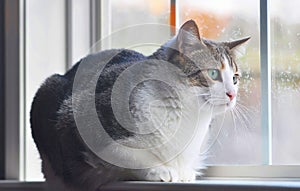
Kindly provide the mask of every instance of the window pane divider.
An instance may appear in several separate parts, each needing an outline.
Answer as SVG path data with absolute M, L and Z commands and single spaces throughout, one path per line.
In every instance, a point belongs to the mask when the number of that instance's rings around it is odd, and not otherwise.
M 272 120 L 271 116 L 272 112 L 271 107 L 271 76 L 270 53 L 270 25 L 269 21 L 270 21 L 268 5 L 269 5 L 269 0 L 260 0 L 260 58 L 261 80 L 261 109 L 262 119 L 261 123 L 262 133 L 262 160 L 263 164 L 268 165 L 272 165 Z
M 4 79 L 5 73 L 5 67 L 3 63 L 5 63 L 5 57 L 4 59 L 5 49 L 5 45 L 6 44 L 2 43 L 0 45 L 0 94 L 0 179 L 4 179 L 5 175 L 5 134 L 5 106 L 5 94 L 4 90 L 5 84 L 5 77 Z M 4 17 L 5 9 L 4 5 L 4 1 L 0 1 L 0 42 L 5 42 L 5 36 Z
M 176 1 L 177 0 L 170 0 L 170 26 L 171 36 L 174 36 L 176 33 L 176 28 L 178 23 L 177 22 L 178 14 L 177 16 L 178 12 L 177 6 Z
M 66 72 L 72 66 L 73 48 L 72 38 L 73 36 L 72 28 L 73 24 L 72 13 L 73 15 L 72 8 L 72 1 L 68 0 L 65 1 L 66 5 L 66 13 L 65 17 L 66 21 L 66 54 L 67 52 L 66 59 Z
M 112 3 L 108 0 L 101 0 L 103 1 L 95 0 L 90 0 L 90 44 L 91 50 L 92 52 L 100 48 L 102 49 L 101 44 L 98 44 L 99 42 L 101 43 L 101 39 L 111 34 L 111 8 L 110 3 Z M 106 27 L 101 27 L 104 26 Z
M 20 170 L 20 134 L 20 74 L 20 61 L 21 57 L 20 50 L 20 0 L 5 0 L 4 4 L 5 8 L 5 22 L 4 20 L 5 28 L 5 85 L 5 128 L 5 178 L 11 180 L 19 180 L 21 171 Z

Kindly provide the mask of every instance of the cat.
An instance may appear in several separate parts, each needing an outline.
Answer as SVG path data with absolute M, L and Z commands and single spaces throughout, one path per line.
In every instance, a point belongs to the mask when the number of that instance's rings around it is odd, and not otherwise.
M 150 56 L 146 56 L 133 50 L 123 49 L 112 49 L 89 55 L 81 60 L 63 75 L 54 74 L 45 81 L 38 90 L 33 100 L 30 119 L 33 137 L 36 144 L 42 160 L 42 170 L 50 190 L 83 190 L 94 191 L 100 189 L 102 185 L 119 180 L 139 180 L 173 182 L 186 182 L 195 180 L 196 175 L 201 175 L 204 164 L 205 155 L 200 151 L 200 147 L 205 147 L 211 121 L 215 117 L 233 108 L 236 102 L 240 77 L 240 70 L 236 62 L 236 52 L 240 46 L 250 39 L 249 37 L 238 40 L 225 42 L 217 42 L 200 37 L 198 27 L 192 19 L 183 24 L 176 35 Z

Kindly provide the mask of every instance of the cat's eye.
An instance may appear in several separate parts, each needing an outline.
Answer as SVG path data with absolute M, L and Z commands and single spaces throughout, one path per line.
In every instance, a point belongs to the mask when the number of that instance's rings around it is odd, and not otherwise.
M 239 75 L 237 74 L 236 73 L 233 77 L 233 82 L 235 86 L 237 84 L 239 79 Z
M 219 80 L 220 78 L 220 74 L 219 70 L 215 69 L 210 69 L 206 72 L 208 72 L 208 76 L 213 80 Z

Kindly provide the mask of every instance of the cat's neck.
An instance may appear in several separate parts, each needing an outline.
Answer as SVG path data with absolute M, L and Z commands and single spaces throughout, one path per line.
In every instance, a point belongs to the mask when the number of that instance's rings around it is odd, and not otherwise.
M 163 45 L 156 51 L 151 55 L 147 58 L 151 59 L 155 59 L 167 61 L 172 61 L 173 58 L 178 55 L 178 52 L 176 46 L 176 37 L 174 37 L 168 41 Z

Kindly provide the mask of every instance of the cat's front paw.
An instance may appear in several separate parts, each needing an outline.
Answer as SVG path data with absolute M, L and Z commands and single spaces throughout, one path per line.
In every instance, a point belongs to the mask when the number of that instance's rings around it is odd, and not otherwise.
M 150 169 L 147 175 L 147 178 L 149 178 L 149 180 L 159 181 L 168 182 L 177 182 L 178 180 L 178 175 L 177 171 L 173 168 L 172 167 L 162 166 L 163 167 L 158 167 Z
M 196 174 L 194 170 L 184 170 L 184 171 L 180 173 L 179 181 L 184 182 L 190 182 L 196 180 Z
M 138 174 L 142 175 L 141 179 L 151 181 L 155 181 L 172 182 L 177 182 L 178 180 L 178 174 L 176 170 L 174 168 L 166 166 L 159 166 L 161 167 L 157 167 L 148 169 L 141 170 L 143 171 Z

